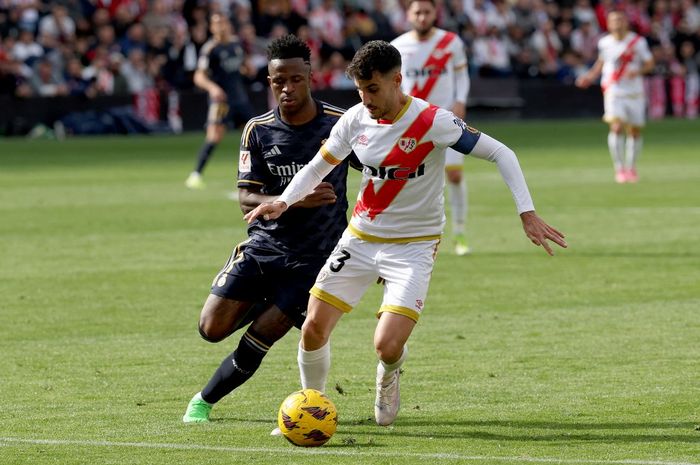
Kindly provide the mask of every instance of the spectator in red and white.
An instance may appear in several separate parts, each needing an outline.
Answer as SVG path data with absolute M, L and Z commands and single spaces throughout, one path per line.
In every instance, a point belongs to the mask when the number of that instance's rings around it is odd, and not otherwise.
M 651 31 L 651 18 L 649 14 L 649 0 L 637 0 L 635 1 L 630 1 L 625 5 L 624 10 L 631 28 L 640 35 L 647 36 Z
M 597 31 L 592 21 L 596 21 L 594 20 L 586 20 L 580 23 L 580 27 L 574 30 L 571 35 L 571 48 L 578 53 L 584 63 L 590 66 L 597 58 L 597 46 L 600 35 Z
M 679 53 L 681 62 L 685 69 L 685 116 L 688 118 L 697 118 L 700 105 L 700 55 L 696 51 L 695 44 L 689 40 L 681 43 Z
M 559 54 L 563 49 L 562 44 L 551 20 L 546 20 L 533 34 L 531 38 L 531 44 L 539 59 L 539 63 L 540 73 L 544 75 L 552 75 L 556 73 L 558 68 L 558 62 Z
M 327 47 L 333 50 L 339 50 L 343 48 L 344 44 L 344 36 L 343 32 L 344 26 L 344 20 L 336 4 L 335 0 L 322 0 L 318 6 L 312 9 L 308 19 L 309 24 L 314 34 L 320 38 L 323 43 L 323 47 Z
M 51 97 L 68 95 L 68 89 L 62 76 L 60 70 L 55 69 L 53 64 L 49 59 L 42 58 L 37 62 L 32 76 L 29 81 L 34 96 Z
M 326 87 L 333 89 L 355 89 L 354 83 L 345 73 L 348 63 L 342 54 L 338 51 L 332 53 L 322 72 L 324 82 Z
M 39 35 L 47 35 L 52 37 L 61 42 L 70 42 L 75 38 L 76 25 L 73 19 L 68 16 L 68 9 L 61 3 L 53 3 L 51 6 L 51 13 L 45 16 L 40 20 L 38 29 Z
M 473 44 L 473 58 L 472 63 L 478 70 L 479 75 L 487 77 L 503 77 L 511 74 L 511 64 L 506 41 L 503 35 L 497 27 L 491 27 L 486 36 L 477 36 Z
M 607 32 L 607 17 L 610 12 L 616 9 L 615 0 L 599 0 L 598 4 L 595 7 L 595 13 L 597 18 L 599 29 L 603 32 Z

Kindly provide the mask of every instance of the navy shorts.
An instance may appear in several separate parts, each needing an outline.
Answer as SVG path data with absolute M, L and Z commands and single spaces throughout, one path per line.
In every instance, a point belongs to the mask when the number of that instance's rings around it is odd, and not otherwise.
M 213 281 L 211 290 L 212 294 L 228 299 L 245 302 L 260 302 L 269 305 L 276 305 L 282 312 L 293 320 L 295 325 L 300 328 L 305 318 L 309 297 L 309 291 L 313 285 L 320 269 L 325 262 L 325 257 L 310 259 L 302 259 L 290 256 L 266 245 L 258 239 L 249 239 L 236 246 L 229 260 Z
M 245 125 L 254 115 L 252 106 L 247 102 L 238 102 L 230 100 L 226 102 L 215 102 L 210 100 L 207 118 L 207 124 L 219 124 L 226 125 L 230 127 L 239 127 Z

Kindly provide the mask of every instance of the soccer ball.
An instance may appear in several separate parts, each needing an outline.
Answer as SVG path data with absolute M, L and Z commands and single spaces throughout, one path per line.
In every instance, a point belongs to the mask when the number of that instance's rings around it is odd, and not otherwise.
M 321 446 L 329 440 L 336 431 L 338 418 L 335 406 L 331 400 L 322 392 L 312 389 L 305 389 L 291 394 L 282 402 L 278 414 L 278 425 L 284 437 L 294 445 L 305 447 Z

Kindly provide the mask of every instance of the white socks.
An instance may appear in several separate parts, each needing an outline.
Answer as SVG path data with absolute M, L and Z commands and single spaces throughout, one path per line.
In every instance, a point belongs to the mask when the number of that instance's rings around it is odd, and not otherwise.
M 322 347 L 316 350 L 311 351 L 307 351 L 302 348 L 300 343 L 298 350 L 298 364 L 300 372 L 301 382 L 303 389 L 309 388 L 324 392 L 326 388 L 326 382 L 330 367 L 330 341 Z
M 636 163 L 642 147 L 642 137 L 640 136 L 635 138 L 635 137 L 628 136 L 626 140 L 626 161 L 625 166 L 629 169 L 633 169 L 636 167 Z
M 447 181 L 448 189 L 453 229 L 453 234 L 463 234 L 467 213 L 467 191 L 464 176 L 458 185 Z
M 386 364 L 384 361 L 380 360 L 377 371 L 377 376 L 382 378 L 387 379 L 391 377 L 395 371 L 399 369 L 407 358 L 407 345 L 404 345 L 402 354 L 399 359 L 395 362 L 391 364 Z
M 610 131 L 608 135 L 608 145 L 613 164 L 616 171 L 623 169 L 623 163 L 625 147 L 625 138 L 623 134 L 618 134 L 614 132 Z

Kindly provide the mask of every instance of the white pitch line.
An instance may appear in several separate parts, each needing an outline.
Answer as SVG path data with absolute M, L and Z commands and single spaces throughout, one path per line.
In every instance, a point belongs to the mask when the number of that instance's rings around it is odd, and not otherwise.
M 463 461 L 549 463 L 559 463 L 617 465 L 700 465 L 700 463 L 632 459 L 616 460 L 570 459 L 547 457 L 542 458 L 522 456 L 490 456 L 468 455 L 449 453 L 423 453 L 343 450 L 337 450 L 328 448 L 310 449 L 290 447 L 282 448 L 236 447 L 167 443 L 125 442 L 82 440 L 26 439 L 22 438 L 0 437 L 0 446 L 7 446 L 11 444 L 21 444 L 61 446 L 110 447 L 124 447 L 154 449 L 218 451 L 240 453 L 279 453 L 303 455 L 317 455 L 359 457 L 401 457 L 423 459 L 435 459 Z

